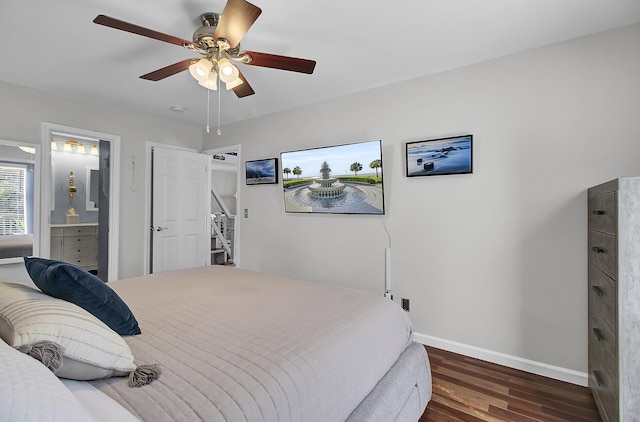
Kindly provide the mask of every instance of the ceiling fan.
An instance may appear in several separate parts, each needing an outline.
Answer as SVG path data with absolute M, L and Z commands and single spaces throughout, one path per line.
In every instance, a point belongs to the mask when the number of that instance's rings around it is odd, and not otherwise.
M 92 22 L 102 25 L 184 47 L 188 50 L 200 54 L 201 58 L 186 59 L 141 76 L 140 78 L 153 81 L 158 81 L 188 69 L 193 77 L 203 86 L 216 91 L 218 78 L 240 98 L 253 95 L 254 91 L 240 71 L 231 61 L 235 61 L 249 65 L 312 74 L 316 65 L 316 61 L 252 51 L 240 51 L 240 41 L 262 12 L 260 8 L 244 0 L 228 0 L 221 14 L 215 13 L 203 13 L 200 18 L 202 26 L 193 32 L 193 41 L 176 37 L 103 15 L 98 15 Z

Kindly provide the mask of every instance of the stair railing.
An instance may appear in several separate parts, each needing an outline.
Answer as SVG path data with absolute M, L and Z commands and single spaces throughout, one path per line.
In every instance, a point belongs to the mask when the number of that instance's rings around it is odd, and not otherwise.
M 215 190 L 211 188 L 211 232 L 212 238 L 215 236 L 228 255 L 227 262 L 233 262 L 233 250 L 235 217 L 231 215 L 223 200 Z

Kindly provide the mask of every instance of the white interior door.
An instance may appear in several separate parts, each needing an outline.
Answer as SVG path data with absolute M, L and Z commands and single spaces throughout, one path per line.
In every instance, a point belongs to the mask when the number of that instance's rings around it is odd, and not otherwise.
M 197 153 L 158 147 L 154 147 L 153 151 L 151 236 L 152 252 L 151 273 L 209 265 L 210 233 L 208 212 L 210 205 L 209 156 Z

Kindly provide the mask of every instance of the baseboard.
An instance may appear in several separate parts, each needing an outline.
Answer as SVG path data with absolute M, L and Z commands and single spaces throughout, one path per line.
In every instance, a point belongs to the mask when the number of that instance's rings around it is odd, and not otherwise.
M 414 341 L 429 346 L 475 358 L 516 369 L 559 380 L 582 386 L 588 386 L 588 374 L 522 358 L 456 342 L 418 333 L 414 333 Z

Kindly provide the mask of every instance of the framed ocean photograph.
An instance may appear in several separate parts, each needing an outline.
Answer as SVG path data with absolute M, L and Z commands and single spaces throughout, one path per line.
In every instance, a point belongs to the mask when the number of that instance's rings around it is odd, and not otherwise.
M 472 173 L 472 146 L 473 134 L 460 136 L 411 142 L 406 142 L 406 177 L 460 174 L 465 174 Z
M 277 158 L 270 158 L 268 159 L 245 161 L 246 179 L 246 184 L 249 185 L 274 184 L 278 184 L 278 162 Z

